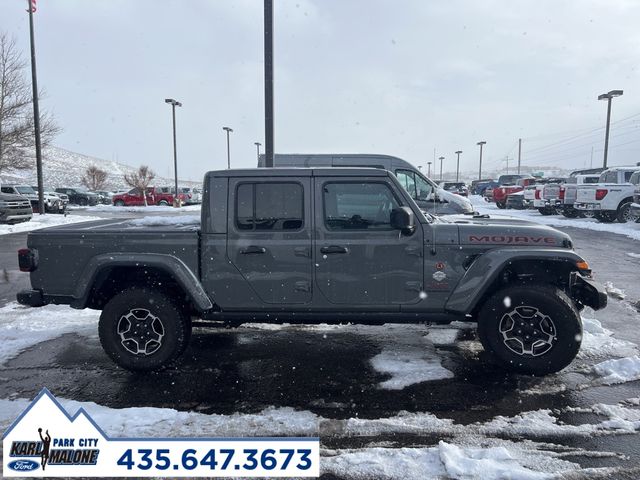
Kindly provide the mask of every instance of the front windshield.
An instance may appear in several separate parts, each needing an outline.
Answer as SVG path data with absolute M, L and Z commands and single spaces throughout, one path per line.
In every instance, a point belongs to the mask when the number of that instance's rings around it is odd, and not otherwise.
M 27 195 L 32 194 L 36 194 L 35 190 L 29 186 L 19 186 L 21 187 L 16 187 L 16 190 L 21 194 Z

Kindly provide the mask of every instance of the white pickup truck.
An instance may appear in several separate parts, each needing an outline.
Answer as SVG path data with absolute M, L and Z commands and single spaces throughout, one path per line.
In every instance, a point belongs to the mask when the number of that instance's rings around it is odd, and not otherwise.
M 574 205 L 576 201 L 577 193 L 578 188 L 582 185 L 590 185 L 598 183 L 600 176 L 599 174 L 579 174 L 568 177 L 559 194 L 560 205 L 559 205 L 562 215 L 568 218 L 575 218 L 585 216 L 584 212 L 575 209 Z
M 574 207 L 577 211 L 586 212 L 592 212 L 599 221 L 609 223 L 618 220 L 621 224 L 635 219 L 631 209 L 635 188 L 640 182 L 640 166 L 630 167 L 613 167 L 601 173 L 598 183 L 578 187 Z

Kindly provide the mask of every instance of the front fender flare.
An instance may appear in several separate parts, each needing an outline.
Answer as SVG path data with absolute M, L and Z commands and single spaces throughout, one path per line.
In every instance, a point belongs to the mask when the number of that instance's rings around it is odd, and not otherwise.
M 172 255 L 140 253 L 118 253 L 99 254 L 89 261 L 78 279 L 71 306 L 75 308 L 86 308 L 93 284 L 99 272 L 106 268 L 117 266 L 134 267 L 142 268 L 147 267 L 157 268 L 171 275 L 193 302 L 194 306 L 200 311 L 206 311 L 212 309 L 213 305 L 198 279 L 182 260 Z
M 576 263 L 584 260 L 573 251 L 564 249 L 528 248 L 519 248 L 507 247 L 493 249 L 482 254 L 474 261 L 465 273 L 446 302 L 445 309 L 452 312 L 468 314 L 481 302 L 493 282 L 510 262 L 522 260 L 533 260 L 543 262 L 566 262 L 576 269 Z

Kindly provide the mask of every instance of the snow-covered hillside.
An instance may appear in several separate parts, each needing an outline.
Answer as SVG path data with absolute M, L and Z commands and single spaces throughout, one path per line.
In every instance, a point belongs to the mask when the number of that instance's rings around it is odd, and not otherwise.
M 51 146 L 43 149 L 43 173 L 45 186 L 51 188 L 81 186 L 81 179 L 88 167 L 94 165 L 108 172 L 106 188 L 110 190 L 128 188 L 123 179 L 124 174 L 134 172 L 136 168 L 114 161 L 89 156 L 73 152 L 60 148 Z M 36 185 L 36 170 L 34 161 L 33 169 L 23 170 L 5 170 L 0 175 L 0 183 L 22 183 L 32 185 Z M 162 177 L 158 176 L 154 181 L 155 186 L 172 185 L 174 181 L 173 178 Z M 198 186 L 202 182 L 180 181 L 180 186 Z

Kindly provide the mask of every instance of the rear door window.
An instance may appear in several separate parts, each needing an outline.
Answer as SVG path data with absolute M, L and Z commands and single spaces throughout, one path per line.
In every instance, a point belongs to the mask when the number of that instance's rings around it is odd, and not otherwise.
M 291 230 L 298 230 L 302 228 L 304 223 L 303 212 L 303 189 L 301 185 L 296 183 L 243 183 L 237 186 L 236 201 L 236 225 L 239 230 L 249 231 L 268 230 L 276 231 Z

